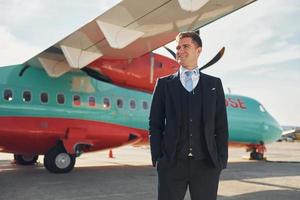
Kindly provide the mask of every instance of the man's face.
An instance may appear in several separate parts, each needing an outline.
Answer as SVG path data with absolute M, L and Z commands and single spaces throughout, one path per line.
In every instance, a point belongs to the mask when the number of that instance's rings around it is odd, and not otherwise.
M 176 59 L 179 64 L 186 68 L 191 69 L 195 68 L 197 65 L 198 58 L 201 52 L 202 48 L 197 46 L 192 40 L 193 39 L 189 37 L 185 37 L 181 39 L 180 39 L 176 48 L 177 50 L 176 55 Z

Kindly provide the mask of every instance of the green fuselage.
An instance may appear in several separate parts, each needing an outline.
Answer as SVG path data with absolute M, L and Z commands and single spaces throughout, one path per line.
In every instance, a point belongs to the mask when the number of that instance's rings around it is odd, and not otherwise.
M 19 74 L 23 67 L 22 65 L 17 65 L 0 68 L 0 90 L 1 94 L 0 105 L 0 117 L 22 116 L 77 119 L 85 120 L 98 121 L 121 125 L 129 127 L 148 130 L 148 119 L 152 95 L 147 93 L 120 87 L 91 78 L 84 73 L 79 71 L 67 73 L 59 78 L 53 78 L 48 76 L 44 69 L 32 67 L 28 68 L 21 77 Z M 269 143 L 277 140 L 281 134 L 281 128 L 274 118 L 266 111 L 260 103 L 251 98 L 235 95 L 226 95 L 230 140 L 232 142 L 252 144 L 265 143 Z M 62 104 L 58 104 L 57 97 L 58 94 L 64 95 L 66 101 Z M 48 97 L 48 102 L 42 102 L 41 97 L 41 93 L 47 93 Z M 30 93 L 30 100 L 25 100 L 23 95 L 25 91 Z M 11 96 L 7 97 L 5 91 L 11 91 Z M 90 100 L 95 98 L 95 103 Z

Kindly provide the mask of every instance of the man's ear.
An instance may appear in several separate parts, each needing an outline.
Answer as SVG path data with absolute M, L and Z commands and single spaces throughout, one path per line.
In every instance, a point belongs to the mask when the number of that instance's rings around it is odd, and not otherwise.
M 198 47 L 197 52 L 200 54 L 202 51 L 202 47 Z

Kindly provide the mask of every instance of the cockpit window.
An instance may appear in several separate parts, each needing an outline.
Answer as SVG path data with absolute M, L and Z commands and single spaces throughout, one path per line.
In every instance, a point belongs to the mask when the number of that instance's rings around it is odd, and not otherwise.
M 259 108 L 261 112 L 266 112 L 265 108 L 261 105 L 259 105 Z

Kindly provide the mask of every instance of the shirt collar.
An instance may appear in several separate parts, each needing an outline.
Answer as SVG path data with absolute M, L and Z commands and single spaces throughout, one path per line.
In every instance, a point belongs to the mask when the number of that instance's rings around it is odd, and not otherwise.
M 193 75 L 199 76 L 200 75 L 199 72 L 199 67 L 194 68 L 193 70 L 189 70 L 185 68 L 182 66 L 181 65 L 179 70 L 180 76 L 184 76 L 182 75 L 187 71 L 193 71 Z

